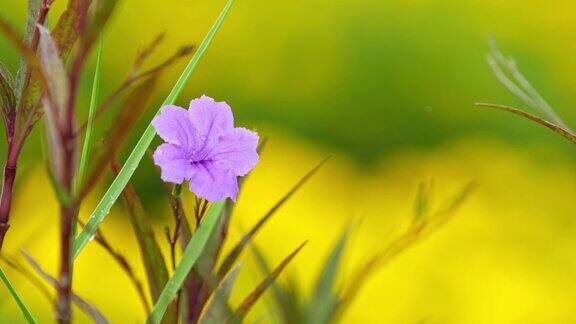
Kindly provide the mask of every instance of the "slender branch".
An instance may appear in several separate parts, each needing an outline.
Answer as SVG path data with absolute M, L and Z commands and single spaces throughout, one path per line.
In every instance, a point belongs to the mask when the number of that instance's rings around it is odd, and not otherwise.
M 96 324 L 107 324 L 109 323 L 102 313 L 95 307 L 73 292 L 71 292 L 71 299 L 79 308 L 81 310 L 93 319 Z M 23 255 L 33 269 L 45 280 L 54 287 L 58 287 L 58 281 L 53 277 L 45 271 L 42 268 L 38 262 L 29 254 L 25 251 L 21 251 Z
M 42 293 L 43 296 L 47 299 L 50 304 L 55 305 L 55 301 L 56 302 L 51 293 L 42 281 L 37 278 L 34 273 L 29 270 L 21 264 L 14 258 L 10 258 L 4 255 L 0 255 L 0 259 L 13 269 L 18 272 L 25 278 Z
M 496 109 L 509 112 L 515 114 L 533 121 L 540 125 L 550 129 L 555 132 L 559 134 L 571 142 L 576 144 L 576 134 L 574 134 L 567 129 L 559 125 L 554 124 L 535 115 L 529 113 L 517 108 L 509 106 L 496 104 L 486 103 L 476 103 L 476 106 L 480 107 Z
M 2 194 L 0 200 L 0 249 L 2 248 L 5 236 L 10 226 L 9 223 L 9 217 L 11 208 L 13 192 L 14 182 L 16 174 L 16 165 L 17 157 L 11 154 L 13 145 L 12 144 L 12 139 L 9 139 L 8 148 L 8 158 L 4 167 L 4 176 L 2 188 Z
M 97 109 L 94 116 L 95 121 L 98 118 L 111 107 L 113 103 L 133 85 L 139 82 L 156 76 L 166 68 L 178 61 L 178 59 L 182 58 L 190 54 L 194 48 L 193 46 L 184 46 L 176 53 L 161 63 L 143 72 L 138 74 L 130 72 L 128 77 L 114 92 L 104 99 Z M 79 128 L 77 132 L 80 133 L 86 129 L 87 123 L 85 121 Z
M 180 235 L 181 230 L 182 222 L 185 217 L 181 197 L 181 185 L 175 185 L 172 191 L 170 201 L 175 222 L 175 226 L 172 235 L 167 227 L 166 230 L 166 235 L 170 245 L 170 253 L 171 257 L 172 269 L 175 269 L 176 265 L 175 255 L 176 245 Z
M 15 181 L 18 157 L 23 145 L 23 140 L 15 140 L 15 134 L 18 123 L 20 112 L 22 111 L 21 107 L 11 116 L 6 116 L 11 119 L 6 121 L 7 143 L 7 156 L 4 168 L 4 175 L 0 200 L 0 251 L 3 245 L 4 239 L 9 228 L 9 219 L 13 197 L 14 181 Z M 23 52 L 26 62 L 25 83 L 19 99 L 19 106 L 23 104 L 23 99 L 27 92 L 29 82 L 32 71 L 39 71 L 38 62 L 34 54 L 38 48 L 39 36 L 39 31 L 35 28 L 31 48 L 20 41 L 17 36 L 15 41 Z M 37 23 L 44 24 L 50 7 L 54 0 L 43 0 L 38 16 Z M 12 29 L 8 26 L 3 24 L 2 26 L 5 32 L 14 37 Z M 40 72 L 40 80 L 45 80 Z
M 77 148 L 76 125 L 75 113 L 77 94 L 82 71 L 90 46 L 81 38 L 78 52 L 73 61 L 69 77 L 69 96 L 64 110 L 64 123 L 60 132 L 60 143 L 63 153 L 60 181 L 60 185 L 68 197 L 73 197 L 76 167 Z M 72 312 L 71 306 L 73 265 L 72 246 L 74 227 L 76 223 L 78 202 L 74 198 L 67 204 L 61 204 L 61 248 L 60 271 L 58 289 L 57 318 L 60 324 L 67 324 L 71 322 Z M 78 33 L 82 34 L 85 30 L 87 23 L 87 15 L 91 0 L 80 1 L 77 13 L 77 25 Z

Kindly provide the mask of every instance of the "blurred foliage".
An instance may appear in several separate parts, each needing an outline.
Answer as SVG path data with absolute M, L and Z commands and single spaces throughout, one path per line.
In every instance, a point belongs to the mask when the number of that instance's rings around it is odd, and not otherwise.
M 339 0 L 296 1 L 280 3 L 255 0 L 239 2 L 181 100 L 183 106 L 189 98 L 204 93 L 229 102 L 243 125 L 254 126 L 271 135 L 270 147 L 240 201 L 231 234 L 254 223 L 293 182 L 328 151 L 338 157 L 276 217 L 256 243 L 277 263 L 302 240 L 311 240 L 288 271 L 305 287 L 313 287 L 315 272 L 337 234 L 353 215 L 364 215 L 359 235 L 350 238 L 350 260 L 362 261 L 406 220 L 399 217 L 410 213 L 410 198 L 421 179 L 436 177 L 436 188 L 450 189 L 474 178 L 482 187 L 462 216 L 442 233 L 407 254 L 373 279 L 350 309 L 345 321 L 362 323 L 436 321 L 452 323 L 477 323 L 574 322 L 576 263 L 574 205 L 567 198 L 576 194 L 572 147 L 553 134 L 512 116 L 472 108 L 480 100 L 525 107 L 499 85 L 485 62 L 488 35 L 497 38 L 504 52 L 513 55 L 524 74 L 568 123 L 576 117 L 572 111 L 573 66 L 576 7 L 572 1 L 420 0 L 413 1 Z M 107 54 L 104 60 L 102 94 L 110 94 L 124 79 L 138 50 L 161 32 L 167 32 L 167 43 L 154 59 L 169 57 L 181 45 L 199 41 L 223 3 L 197 0 L 123 0 L 106 34 Z M 14 227 L 20 230 L 11 234 L 6 250 L 15 254 L 22 244 L 54 275 L 56 254 L 50 247 L 56 237 L 56 204 L 46 176 L 29 158 L 39 156 L 40 144 L 36 137 L 25 148 L 15 208 Z M 91 246 L 79 260 L 75 289 L 111 317 L 114 322 L 132 322 L 142 308 L 125 275 L 99 246 Z M 156 224 L 166 224 L 169 205 L 158 193 L 162 190 L 150 162 L 144 161 L 133 180 Z M 123 209 L 115 208 L 104 227 L 125 252 L 137 250 L 136 239 L 126 235 L 130 225 Z M 17 273 L 5 270 L 42 323 L 53 318 L 40 294 Z M 0 0 L 1 15 L 21 27 L 25 17 L 24 1 Z M 252 288 L 258 274 L 241 271 L 232 300 L 238 303 Z M 0 37 L 0 52 L 13 72 L 19 60 L 5 39 Z M 175 66 L 156 92 L 158 104 L 182 66 Z M 117 114 L 110 112 L 96 126 L 96 144 Z M 15 305 L 3 302 L 0 312 L 16 321 L 21 318 Z M 90 212 L 100 193 L 90 194 L 83 214 Z M 83 94 L 87 114 L 90 82 L 85 82 Z M 263 308 L 255 309 L 252 320 L 262 320 Z M 56 1 L 57 12 L 61 11 L 66 1 Z M 143 269 L 135 269 L 140 278 L 145 278 Z M 151 105 L 146 122 L 157 106 Z M 343 276 L 353 270 L 344 265 Z M 129 254 L 135 264 L 139 255 Z M 37 241 L 28 238 L 41 234 Z
M 537 1 L 477 1 L 421 0 L 408 3 L 397 1 L 386 2 L 339 0 L 335 2 L 314 1 L 274 4 L 258 1 L 239 1 L 216 45 L 211 51 L 189 87 L 188 98 L 204 93 L 230 101 L 240 118 L 262 127 L 282 128 L 319 143 L 348 152 L 363 160 L 373 160 L 379 156 L 412 147 L 429 148 L 460 136 L 492 134 L 520 143 L 551 138 L 523 124 L 505 122 L 501 117 L 474 111 L 472 104 L 486 97 L 512 104 L 519 103 L 500 88 L 484 61 L 488 36 L 495 36 L 506 50 L 514 55 L 527 75 L 562 114 L 569 111 L 571 102 L 568 95 L 572 82 L 564 71 L 570 70 L 571 46 L 566 46 L 574 29 L 566 24 L 570 17 L 563 8 L 572 6 L 564 0 L 545 5 Z M 164 56 L 182 44 L 200 40 L 221 4 L 202 1 L 146 1 L 124 0 L 114 18 L 105 40 L 111 53 L 105 58 L 104 89 L 112 89 L 121 79 L 133 56 L 129 56 L 161 32 L 168 34 Z M 19 2 L 3 0 L 2 6 L 12 22 L 23 21 L 25 10 Z M 167 79 L 161 88 L 166 91 L 171 81 Z M 543 27 L 542 33 L 531 33 L 537 27 Z M 4 40 L 0 40 L 1 48 L 9 48 Z M 61 8 L 65 1 L 57 1 L 55 6 Z M 84 94 L 88 95 L 88 81 Z

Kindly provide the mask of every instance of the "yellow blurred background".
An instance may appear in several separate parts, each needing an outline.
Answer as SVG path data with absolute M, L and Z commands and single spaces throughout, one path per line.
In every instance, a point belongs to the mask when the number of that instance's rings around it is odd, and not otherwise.
M 561 138 L 530 123 L 502 113 L 476 110 L 472 105 L 479 100 L 523 106 L 495 81 L 484 61 L 487 36 L 494 36 L 506 53 L 512 53 L 529 79 L 569 123 L 576 118 L 573 97 L 576 44 L 576 5 L 571 1 L 501 0 L 415 0 L 411 1 L 341 0 L 275 1 L 239 0 L 178 102 L 182 104 L 203 93 L 228 102 L 234 108 L 238 124 L 257 129 L 270 139 L 260 163 L 247 182 L 234 217 L 230 244 L 262 215 L 312 166 L 329 154 L 334 157 L 275 217 L 256 240 L 273 262 L 278 262 L 303 240 L 311 241 L 283 276 L 295 276 L 305 291 L 311 286 L 328 251 L 346 224 L 362 219 L 353 236 L 342 280 L 363 260 L 403 229 L 411 214 L 414 197 L 419 181 L 435 179 L 437 200 L 450 196 L 471 179 L 480 186 L 451 223 L 388 265 L 371 280 L 343 319 L 347 323 L 576 323 L 576 207 L 571 199 L 576 193 L 574 149 Z M 125 76 L 138 49 L 162 31 L 168 35 L 155 60 L 169 55 L 181 44 L 199 42 L 225 1 L 177 0 L 122 0 L 105 34 L 103 92 L 110 92 Z M 17 255 L 23 246 L 51 273 L 57 273 L 57 205 L 40 157 L 40 143 L 36 133 L 28 142 L 21 162 L 11 228 L 4 248 L 8 255 Z M 76 262 L 74 291 L 99 307 L 115 323 L 139 323 L 145 318 L 136 293 L 122 271 L 100 247 L 92 243 Z M 133 180 L 154 220 L 161 242 L 163 225 L 172 225 L 168 206 L 149 160 L 144 162 Z M 103 225 L 103 230 L 134 265 L 139 264 L 136 242 L 122 208 L 115 208 Z M 53 319 L 51 306 L 23 277 L 8 269 L 7 273 L 42 323 Z M 262 277 L 248 252 L 233 301 L 240 301 Z M 0 14 L 18 26 L 24 25 L 26 1 L 0 0 Z M 6 291 L 1 288 L 0 317 L 11 323 L 24 321 Z M 18 57 L 4 38 L 0 38 L 0 57 L 9 67 L 17 68 Z M 167 73 L 154 101 L 159 103 L 180 71 L 181 64 Z M 249 322 L 270 321 L 263 303 L 250 314 Z M 104 189 L 105 184 L 84 203 L 82 216 L 87 217 Z M 158 106 L 153 104 L 132 137 L 137 137 Z M 90 77 L 86 77 L 82 101 L 87 110 Z M 51 18 L 52 24 L 66 2 L 57 0 Z M 77 323 L 89 321 L 76 309 Z M 90 76 L 94 63 L 84 74 Z

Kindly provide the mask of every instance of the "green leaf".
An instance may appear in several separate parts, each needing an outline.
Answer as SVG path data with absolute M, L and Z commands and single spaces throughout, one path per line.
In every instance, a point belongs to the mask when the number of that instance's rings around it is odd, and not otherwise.
M 27 44 L 31 44 L 32 40 L 35 30 L 37 21 L 38 21 L 40 10 L 41 10 L 42 0 L 28 0 L 28 13 L 26 23 L 26 27 L 24 37 L 24 42 Z
M 231 317 L 233 318 L 234 314 L 228 303 L 231 291 L 241 267 L 241 263 L 237 263 L 223 279 L 215 290 L 211 298 L 203 309 L 203 310 L 198 321 L 199 324 L 214 324 L 231 322 Z
M 80 6 L 88 1 L 76 0 L 69 0 L 66 9 L 60 16 L 52 32 L 54 39 L 63 61 L 66 60 L 73 46 L 77 40 L 80 34 L 80 30 L 78 28 L 81 20 L 88 8 Z
M 13 118 L 15 113 L 16 105 L 16 97 L 14 91 L 12 87 L 12 83 L 11 76 L 5 66 L 0 62 L 0 109 L 2 109 L 2 113 L 5 117 L 7 121 Z
M 172 302 L 187 276 L 203 251 L 210 236 L 216 227 L 224 205 L 224 200 L 213 204 L 209 209 L 201 224 L 189 242 L 182 255 L 181 259 L 172 276 L 166 284 L 164 288 L 152 310 L 152 311 L 146 323 L 159 324 L 167 308 Z
M 38 21 L 42 3 L 42 0 L 28 0 L 28 12 L 26 22 L 26 26 L 25 33 L 23 37 L 23 42 L 28 45 L 31 45 L 34 34 L 36 30 L 36 25 Z M 22 58 L 20 61 L 20 67 L 17 73 L 16 78 L 16 83 L 14 88 L 18 96 L 24 81 L 26 61 Z
M 36 319 L 34 317 L 29 309 L 23 301 L 9 280 L 1 268 L 0 269 L 0 278 L 3 282 L 9 291 L 13 299 L 15 300 L 28 323 L 37 323 Z
M 123 167 L 106 192 L 87 222 L 86 226 L 83 230 L 76 238 L 73 245 L 73 253 L 75 259 L 95 233 L 96 229 L 106 216 L 126 185 L 138 166 L 155 136 L 156 132 L 153 126 L 149 124 L 133 150 L 127 159 Z M 214 23 L 206 36 L 193 56 L 168 96 L 165 100 L 162 106 L 174 103 L 180 93 L 200 60 L 203 56 L 223 22 L 232 5 L 235 0 L 228 0 L 226 5 Z
M 348 235 L 348 231 L 346 229 L 332 250 L 318 279 L 316 285 L 309 310 L 309 322 L 318 324 L 325 323 L 329 323 L 332 315 L 337 305 L 337 299 L 334 293 L 335 289 L 334 288 L 336 278 L 340 265 L 343 253 L 345 248 Z
M 80 188 L 85 177 L 87 166 L 89 159 L 90 151 L 92 140 L 92 135 L 94 118 L 94 114 L 96 109 L 100 88 L 101 66 L 102 62 L 101 62 L 103 46 L 103 38 L 101 35 L 99 42 L 96 65 L 94 73 L 93 84 L 90 103 L 85 135 L 80 159 L 78 172 L 75 185 L 75 193 Z
M 275 281 L 282 272 L 286 267 L 308 242 L 304 242 L 299 246 L 282 261 L 252 292 L 248 295 L 237 309 L 236 311 L 236 315 L 239 320 L 243 319 L 254 305 L 269 287 L 274 284 Z
M 243 251 L 249 242 L 251 242 L 258 232 L 285 202 L 307 182 L 320 168 L 323 164 L 327 162 L 330 157 L 327 157 L 312 169 L 294 185 L 294 187 L 279 200 L 251 229 L 250 231 L 245 234 L 229 253 L 224 260 L 218 271 L 218 276 L 222 277 L 226 273 L 227 273 Z

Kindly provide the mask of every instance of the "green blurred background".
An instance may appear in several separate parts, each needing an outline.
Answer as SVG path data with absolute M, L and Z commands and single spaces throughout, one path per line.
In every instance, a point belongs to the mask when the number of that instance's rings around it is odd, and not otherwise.
M 239 203 L 232 240 L 259 217 L 312 166 L 329 153 L 335 157 L 271 222 L 257 242 L 276 263 L 302 240 L 309 239 L 310 243 L 287 272 L 307 288 L 340 230 L 353 219 L 363 219 L 349 251 L 345 274 L 402 228 L 411 213 L 412 202 L 419 180 L 436 179 L 438 201 L 471 179 L 481 186 L 455 220 L 441 231 L 396 260 L 369 282 L 344 319 L 350 323 L 567 323 L 576 322 L 576 207 L 568 198 L 576 194 L 574 148 L 558 136 L 511 115 L 473 108 L 475 102 L 484 101 L 523 106 L 497 83 L 485 62 L 488 36 L 495 36 L 505 53 L 512 54 L 529 79 L 568 122 L 575 119 L 573 94 L 576 46 L 576 5 L 571 1 L 501 0 L 414 0 L 410 1 L 342 0 L 299 0 L 284 2 L 239 0 L 178 102 L 186 106 L 189 99 L 204 94 L 231 103 L 239 125 L 257 129 L 271 140 Z M 163 59 L 184 43 L 198 43 L 225 2 L 192 0 L 122 0 L 105 34 L 103 93 L 110 93 L 125 77 L 137 51 L 162 31 L 167 33 L 167 40 L 153 58 Z M 7 251 L 16 255 L 23 245 L 53 274 L 57 268 L 57 206 L 41 163 L 40 142 L 37 130 L 26 145 L 19 174 L 13 225 L 7 239 Z M 78 261 L 75 290 L 101 308 L 116 323 L 134 323 L 145 319 L 135 293 L 123 273 L 99 247 L 91 245 Z M 133 179 L 161 233 L 164 224 L 171 224 L 162 190 L 151 163 L 146 160 Z M 116 208 L 102 226 L 136 265 L 136 245 L 121 208 Z M 46 321 L 52 318 L 51 309 L 34 289 L 16 273 L 8 272 L 37 315 Z M 183 66 L 179 64 L 167 73 L 146 116 L 132 135 L 137 138 Z M 22 27 L 26 12 L 24 0 L 0 0 L 0 14 Z M 261 276 L 247 254 L 236 301 L 249 292 Z M 4 38 L 0 38 L 0 57 L 15 71 L 19 58 Z M 17 309 L 6 296 L 0 304 L 0 316 L 20 321 Z M 86 114 L 90 80 L 85 78 L 80 116 Z M 253 320 L 269 321 L 264 305 L 251 313 Z M 97 126 L 101 133 L 111 124 L 115 115 L 111 112 Z M 90 212 L 101 192 L 96 192 L 85 205 L 84 215 Z M 56 0 L 51 22 L 55 21 L 66 1 Z M 88 321 L 79 312 L 78 322 Z M 85 75 L 91 75 L 93 62 Z

